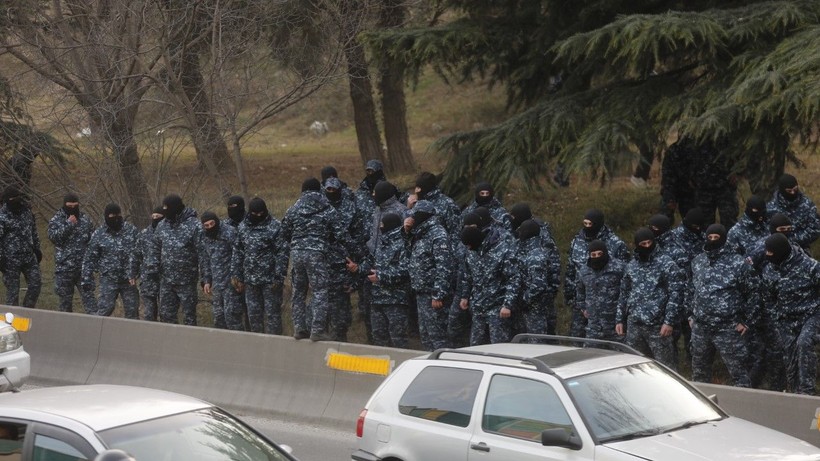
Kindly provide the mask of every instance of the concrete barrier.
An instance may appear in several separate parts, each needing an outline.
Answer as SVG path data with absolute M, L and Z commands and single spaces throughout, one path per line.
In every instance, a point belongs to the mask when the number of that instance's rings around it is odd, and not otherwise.
M 385 356 L 397 364 L 424 353 L 420 352 L 345 343 L 297 341 L 288 337 L 232 332 L 207 328 L 196 328 L 115 318 L 104 318 L 39 310 L 0 307 L 9 311 L 32 318 L 32 330 L 22 334 L 24 346 L 32 358 L 32 380 L 52 384 L 106 383 L 135 385 L 169 390 L 195 396 L 233 410 L 258 415 L 277 415 L 301 421 L 352 429 L 360 410 L 382 380 L 381 376 L 348 373 L 334 370 L 325 365 L 329 350 L 356 355 Z M 729 413 L 781 431 L 820 446 L 820 435 L 815 414 L 820 405 L 820 398 L 712 385 L 697 384 L 704 393 L 717 395 L 721 406 Z

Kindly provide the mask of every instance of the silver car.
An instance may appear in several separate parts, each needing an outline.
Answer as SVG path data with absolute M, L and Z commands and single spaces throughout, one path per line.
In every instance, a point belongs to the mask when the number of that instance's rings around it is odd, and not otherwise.
M 289 453 L 225 411 L 201 400 L 171 392 L 128 386 L 100 385 L 86 385 L 36 389 L 0 395 L 0 459 L 31 461 L 69 461 L 92 460 L 102 451 L 113 448 L 124 450 L 140 461 L 295 461 Z
M 19 317 L 15 318 L 13 314 L 0 315 L 0 392 L 15 390 L 21 386 L 30 375 L 30 356 L 24 349 L 17 329 L 24 331 L 28 329 L 29 319 Z
M 436 460 L 459 461 L 542 461 L 549 460 L 622 461 L 631 460 L 692 461 L 768 460 L 787 461 L 820 460 L 820 449 L 801 440 L 727 414 L 678 375 L 663 366 L 618 343 L 527 335 L 520 335 L 511 343 L 438 351 L 426 357 L 406 361 L 392 373 L 372 395 L 357 423 L 358 448 L 351 457 L 356 461 L 421 461 Z M 573 347 L 580 341 L 594 347 Z M 534 339 L 553 344 L 531 344 Z

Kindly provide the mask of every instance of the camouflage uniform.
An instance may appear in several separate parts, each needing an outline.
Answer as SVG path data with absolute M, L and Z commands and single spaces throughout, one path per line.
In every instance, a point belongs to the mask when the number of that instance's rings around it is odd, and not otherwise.
M 425 194 L 423 198 L 419 197 L 420 200 L 425 200 L 433 204 L 436 211 L 436 217 L 451 237 L 456 239 L 461 229 L 461 210 L 451 197 L 445 195 L 440 189 L 436 188 Z
M 269 215 L 261 222 L 255 225 L 247 216 L 240 225 L 231 256 L 231 276 L 244 285 L 245 299 L 247 308 L 250 331 L 260 333 L 264 332 L 281 335 L 283 330 L 281 310 L 282 300 L 282 289 L 287 272 L 289 248 L 288 243 L 282 236 L 282 225 L 278 220 Z
M 294 332 L 309 332 L 313 335 L 326 335 L 328 330 L 331 311 L 328 289 L 330 282 L 329 268 L 335 263 L 343 264 L 347 256 L 356 257 L 356 247 L 345 226 L 344 221 L 336 210 L 319 191 L 309 190 L 303 192 L 295 204 L 288 209 L 282 221 L 283 240 L 290 242 L 291 260 L 292 305 Z M 309 286 L 313 297 L 309 308 L 306 301 Z M 332 245 L 340 245 L 335 250 Z
M 154 241 L 147 259 L 145 276 L 159 275 L 160 283 L 160 302 L 159 315 L 161 322 L 178 324 L 178 313 L 181 308 L 185 325 L 197 326 L 197 284 L 201 268 L 206 271 L 205 264 L 208 258 L 203 256 L 202 237 L 202 228 L 195 211 L 186 207 L 175 220 L 164 219 L 157 226 L 154 233 Z
M 533 237 L 517 241 L 516 258 L 519 272 L 520 284 L 520 299 L 516 306 L 515 312 L 523 318 L 527 333 L 538 334 L 547 334 L 549 329 L 549 320 L 555 316 L 554 299 L 560 286 L 560 265 L 556 275 L 549 253 L 543 246 L 540 238 Z M 555 334 L 553 330 L 550 334 Z
M 575 301 L 577 309 L 582 312 L 586 310 L 588 320 L 586 331 L 586 337 L 592 339 L 601 339 L 617 341 L 622 340 L 615 333 L 617 304 L 615 300 L 619 300 L 621 283 L 624 273 L 626 264 L 618 259 L 609 258 L 607 263 L 601 270 L 595 270 L 585 263 L 578 272 Z
M 475 211 L 476 208 L 483 207 L 488 209 L 494 221 L 509 231 L 511 225 L 509 216 L 503 206 L 496 198 L 492 198 L 488 204 L 480 205 L 474 201 L 467 206 L 461 213 L 461 221 L 463 222 L 465 216 L 470 213 Z
M 204 282 L 211 285 L 212 295 L 213 322 L 215 328 L 226 328 L 232 330 L 243 331 L 244 327 L 242 322 L 243 308 L 241 301 L 243 297 L 231 284 L 231 271 L 232 253 L 237 237 L 237 229 L 229 225 L 223 225 L 220 221 L 216 237 L 211 237 L 205 232 L 202 238 L 204 252 L 207 256 L 208 269 L 205 273 Z
M 405 239 L 400 226 L 385 233 L 380 236 L 380 243 L 376 249 L 375 255 L 359 267 L 359 275 L 364 278 L 368 276 L 371 269 L 376 271 L 378 281 L 372 285 L 372 304 L 371 317 L 373 344 L 379 346 L 389 346 L 403 348 L 408 347 L 408 317 L 410 286 L 409 263 Z
M 744 214 L 740 219 L 728 232 L 726 245 L 741 255 L 746 255 L 764 239 L 770 235 L 766 222 L 753 221 L 750 217 Z
M 470 345 L 507 342 L 511 339 L 513 318 L 501 318 L 500 313 L 501 307 L 506 307 L 512 311 L 515 307 L 521 281 L 514 247 L 497 232 L 491 232 L 486 235 L 478 248 L 467 252 L 464 277 L 460 297 L 467 300 L 472 317 Z M 537 248 L 540 243 L 536 241 L 532 244 Z
M 629 252 L 625 243 L 617 235 L 604 225 L 595 237 L 591 238 L 587 236 L 583 229 L 575 236 L 570 245 L 570 250 L 566 270 L 564 284 L 564 296 L 565 304 L 572 310 L 572 321 L 568 335 L 576 337 L 583 337 L 586 330 L 587 319 L 583 315 L 577 304 L 576 299 L 578 271 L 585 266 L 589 255 L 588 248 L 589 243 L 594 240 L 600 240 L 606 244 L 611 259 L 617 259 L 626 263 L 629 258 Z
M 776 191 L 772 199 L 767 205 L 767 213 L 771 216 L 776 213 L 782 213 L 789 217 L 794 227 L 794 241 L 803 248 L 806 249 L 820 236 L 820 218 L 817 213 L 817 209 L 813 202 L 804 194 L 801 192 L 795 200 L 790 201 L 781 195 L 780 191 Z
M 22 307 L 35 307 L 41 288 L 41 274 L 38 261 L 41 257 L 39 237 L 36 228 L 34 215 L 28 207 L 17 213 L 12 212 L 6 204 L 0 210 L 0 258 L 3 258 L 4 274 L 3 280 L 6 288 L 6 305 L 19 306 L 20 275 L 22 274 L 26 280 L 27 290 Z
M 160 283 L 159 278 L 159 274 L 147 274 L 147 257 L 153 247 L 155 227 L 149 225 L 139 233 L 129 260 L 129 266 L 128 279 L 133 280 L 140 279 L 139 292 L 143 303 L 144 315 L 144 319 L 150 321 L 156 321 L 158 313 L 159 291 Z
M 84 213 L 79 213 L 76 224 L 72 224 L 68 219 L 70 215 L 63 209 L 59 209 L 50 220 L 47 229 L 48 238 L 55 246 L 55 292 L 59 298 L 59 310 L 63 312 L 72 312 L 73 297 L 75 286 L 79 292 L 85 313 L 93 314 L 97 311 L 96 300 L 94 294 L 93 287 L 89 290 L 83 289 L 81 285 L 82 263 L 88 243 L 94 230 L 94 226 L 90 218 Z
M 129 283 L 128 272 L 129 258 L 138 239 L 138 230 L 131 223 L 125 222 L 120 230 L 112 230 L 107 224 L 103 224 L 94 231 L 88 244 L 82 267 L 82 285 L 89 287 L 93 286 L 95 273 L 99 273 L 99 291 L 96 314 L 102 316 L 110 316 L 114 309 L 117 296 L 121 297 L 124 309 L 125 317 L 131 319 L 139 319 L 139 294 L 137 288 Z
M 715 352 L 716 348 L 733 379 L 735 387 L 750 387 L 751 383 L 748 367 L 748 353 L 746 341 L 735 328 L 739 323 L 745 326 L 754 325 L 758 312 L 760 302 L 757 279 L 750 266 L 726 242 L 721 248 L 707 251 L 697 256 L 692 263 L 694 297 L 693 301 L 691 346 L 693 381 L 710 383 Z
M 629 346 L 647 352 L 647 347 L 656 360 L 674 369 L 673 336 L 661 337 L 659 333 L 662 325 L 677 326 L 681 320 L 681 286 L 684 281 L 683 271 L 667 256 L 656 254 L 657 250 L 649 256 L 648 261 L 643 261 L 637 256 L 627 264 L 621 285 L 615 322 L 626 325 L 626 342 Z
M 451 300 L 453 279 L 450 240 L 444 227 L 432 217 L 422 223 L 415 225 L 411 232 L 411 245 L 409 263 L 411 278 L 411 285 L 416 296 L 420 333 L 423 347 L 429 351 L 449 346 L 447 331 L 448 307 Z M 437 310 L 432 307 L 433 299 L 443 302 L 443 307 Z M 416 204 L 417 208 L 421 201 Z
M 787 380 L 790 388 L 793 392 L 815 395 L 816 364 L 815 339 L 820 330 L 820 299 L 816 296 L 820 285 L 820 264 L 793 245 L 788 259 L 778 265 L 766 264 L 763 270 L 765 296 L 764 307 L 770 310 L 769 316 L 774 319 L 787 370 Z

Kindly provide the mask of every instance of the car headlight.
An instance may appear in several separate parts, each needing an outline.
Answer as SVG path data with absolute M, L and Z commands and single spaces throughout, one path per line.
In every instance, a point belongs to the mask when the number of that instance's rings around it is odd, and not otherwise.
M 12 351 L 21 347 L 22 345 L 18 332 L 12 327 L 8 325 L 0 326 L 0 353 Z

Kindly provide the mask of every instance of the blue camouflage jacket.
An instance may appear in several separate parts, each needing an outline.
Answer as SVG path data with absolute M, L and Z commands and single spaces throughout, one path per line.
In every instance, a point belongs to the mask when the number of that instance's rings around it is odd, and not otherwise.
M 503 205 L 494 197 L 488 204 L 482 206 L 489 210 L 491 216 L 495 222 L 508 230 L 511 228 L 511 222 L 510 217 Z M 465 216 L 481 206 L 474 201 L 473 200 L 461 213 L 461 222 L 462 224 Z
M 256 225 L 251 224 L 247 217 L 243 221 L 237 229 L 237 235 L 232 252 L 231 265 L 231 275 L 241 282 L 256 285 L 261 285 L 275 283 L 283 283 L 287 272 L 290 249 L 288 241 L 283 236 L 281 222 L 269 215 L 264 221 Z
M 767 213 L 770 217 L 776 213 L 782 213 L 788 216 L 794 226 L 795 240 L 801 247 L 806 248 L 810 246 L 820 235 L 820 218 L 817 213 L 817 209 L 815 205 L 802 191 L 794 201 L 789 201 L 782 196 L 779 191 L 776 191 L 773 197 L 767 204 Z
M 345 256 L 356 254 L 356 247 L 345 226 L 345 222 L 339 214 L 322 193 L 315 191 L 307 191 L 302 194 L 295 204 L 287 210 L 281 224 L 283 238 L 289 242 L 291 251 L 296 250 L 304 250 L 320 252 L 330 256 L 332 242 L 339 244 L 346 252 Z
M 410 293 L 411 289 L 409 267 L 410 263 L 406 241 L 401 226 L 381 235 L 374 255 L 366 259 L 363 264 L 359 265 L 359 277 L 366 278 L 372 269 L 376 270 L 378 277 L 378 281 L 372 285 L 372 304 L 387 305 L 409 305 Z
M 82 266 L 82 285 L 93 285 L 95 273 L 99 273 L 100 278 L 111 280 L 121 283 L 128 279 L 128 268 L 130 256 L 137 241 L 138 231 L 135 226 L 128 222 L 124 222 L 122 228 L 116 232 L 111 230 L 104 224 L 96 229 L 92 235 L 86 251 Z
M 146 272 L 147 256 L 150 252 L 153 246 L 154 234 L 154 228 L 150 225 L 138 233 L 139 234 L 129 259 L 128 279 L 135 279 L 141 278 L 140 287 L 140 294 L 146 296 L 158 294 L 159 286 L 159 281 L 158 274 L 150 275 Z
M 231 267 L 233 248 L 237 238 L 238 231 L 234 227 L 220 223 L 219 229 L 216 237 L 212 238 L 208 236 L 203 232 L 202 241 L 204 252 L 207 257 L 207 270 L 203 277 L 203 282 L 207 284 L 211 284 L 212 288 L 224 290 L 229 288 L 231 279 Z
M 436 188 L 426 194 L 424 199 L 432 203 L 436 211 L 435 216 L 444 227 L 449 236 L 458 236 L 460 232 L 462 222 L 460 209 L 453 199 L 446 195 L 439 189 Z
M 516 257 L 520 274 L 520 300 L 524 308 L 541 305 L 546 306 L 551 304 L 556 295 L 560 284 L 560 272 L 556 274 L 548 252 L 543 246 L 539 238 L 534 237 L 523 241 L 516 241 L 517 250 Z
M 7 265 L 18 264 L 31 264 L 36 263 L 35 251 L 40 251 L 40 242 L 33 213 L 28 208 L 18 214 L 9 211 L 4 204 L 0 210 L 0 249 Z
M 567 263 L 564 284 L 564 295 L 565 303 L 570 307 L 574 308 L 576 303 L 575 297 L 576 295 L 577 273 L 580 268 L 586 265 L 587 260 L 589 256 L 588 246 L 591 241 L 597 239 L 603 241 L 606 245 L 610 259 L 617 259 L 626 263 L 629 259 L 630 255 L 626 245 L 619 237 L 606 226 L 603 226 L 597 237 L 593 239 L 587 238 L 582 228 L 574 238 L 570 245 L 570 250 Z
M 415 292 L 431 294 L 434 299 L 443 300 L 453 294 L 452 281 L 453 261 L 451 256 L 450 239 L 445 229 L 435 219 L 431 218 L 411 230 L 409 267 L 411 276 L 411 286 Z
M 693 283 L 693 297 L 691 317 L 698 323 L 713 326 L 733 326 L 739 323 L 750 326 L 756 323 L 760 307 L 759 278 L 754 274 L 750 265 L 746 264 L 742 256 L 738 255 L 727 243 L 721 249 L 703 252 L 692 261 Z
M 682 298 L 684 278 L 684 273 L 670 258 L 664 255 L 658 255 L 657 250 L 650 255 L 649 261 L 642 261 L 635 256 L 627 265 L 621 283 L 616 319 L 617 323 L 625 323 L 628 316 L 631 321 L 650 326 L 665 324 L 675 326 L 681 321 Z
M 469 301 L 469 305 L 472 312 L 486 313 L 496 311 L 503 307 L 515 310 L 520 288 L 521 280 L 514 247 L 497 232 L 490 232 L 485 238 L 479 248 L 473 251 L 467 251 L 464 277 L 462 282 L 460 297 Z
M 584 264 L 578 272 L 578 280 L 576 286 L 576 308 L 582 311 L 587 311 L 590 317 L 610 316 L 610 320 L 615 316 L 620 296 L 620 288 L 626 265 L 622 260 L 610 258 L 606 266 L 599 270 L 595 270 Z
M 88 243 L 94 230 L 94 225 L 90 218 L 84 213 L 80 213 L 77 224 L 72 224 L 68 221 L 69 215 L 61 208 L 50 220 L 47 227 L 47 234 L 50 241 L 55 245 L 55 272 L 72 272 L 81 270 L 84 256 Z
M 790 256 L 781 265 L 767 264 L 763 268 L 764 294 L 764 305 L 768 311 L 768 316 L 776 320 L 788 322 L 803 322 L 813 315 L 817 313 L 820 308 L 820 264 L 804 252 L 793 246 Z
M 371 254 L 374 253 L 378 244 L 380 235 L 380 223 L 384 215 L 390 213 L 394 213 L 402 217 L 406 217 L 407 207 L 392 196 L 380 205 L 374 205 L 371 215 L 368 232 L 369 236 L 367 243 L 367 247 Z
M 207 270 L 204 266 L 203 248 L 201 243 L 202 231 L 201 223 L 197 218 L 197 214 L 192 208 L 186 208 L 173 223 L 168 219 L 164 219 L 155 227 L 153 243 L 148 254 L 145 259 L 145 270 L 142 277 L 158 274 L 162 282 L 178 285 L 190 284 L 198 282 L 201 271 Z
M 747 255 L 757 244 L 760 240 L 765 238 L 770 235 L 767 223 L 754 221 L 744 213 L 735 225 L 728 230 L 726 245 L 741 255 Z

